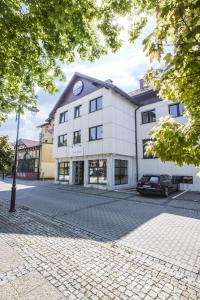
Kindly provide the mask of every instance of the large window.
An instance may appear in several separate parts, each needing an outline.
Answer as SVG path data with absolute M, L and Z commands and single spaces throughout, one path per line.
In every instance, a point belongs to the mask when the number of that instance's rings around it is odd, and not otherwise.
M 81 143 L 81 130 L 77 131 L 75 131 L 73 135 L 73 144 L 76 144 Z
M 68 111 L 64 111 L 66 112 L 61 113 L 59 119 L 59 123 L 63 123 L 68 121 Z
M 35 173 L 39 172 L 39 158 L 32 157 L 29 152 L 26 152 L 23 157 L 24 158 L 19 159 L 17 168 L 18 172 L 33 172 Z M 22 155 L 20 156 L 22 157 Z
M 102 109 L 102 97 L 99 97 L 90 101 L 89 110 L 90 114 L 92 112 L 94 112 L 98 110 Z
M 65 181 L 69 182 L 69 171 L 70 167 L 69 166 L 69 162 L 62 162 L 58 163 L 58 180 L 61 181 Z
M 100 126 L 96 126 L 96 127 L 89 128 L 89 141 L 97 140 L 102 139 L 103 132 L 103 128 L 101 124 Z
M 115 162 L 115 185 L 126 184 L 128 183 L 128 161 L 126 160 L 120 160 L 116 159 Z
M 141 113 L 142 119 L 142 124 L 144 124 L 154 122 L 156 121 L 156 117 L 155 110 L 155 109 L 148 111 L 146 111 Z
M 67 134 L 63 135 L 58 136 L 58 147 L 65 146 L 67 146 Z
M 92 184 L 106 184 L 107 182 L 107 161 L 105 160 L 90 160 L 89 163 L 89 183 Z
M 143 158 L 146 159 L 152 159 L 157 158 L 155 156 L 151 155 L 147 155 L 146 152 L 146 147 L 148 142 L 152 140 L 150 139 L 145 139 L 141 142 L 143 142 Z
M 173 176 L 175 177 L 177 182 L 179 183 L 188 184 L 193 184 L 193 176 Z
M 173 117 L 178 117 L 182 116 L 184 111 L 184 107 L 182 103 L 177 103 L 175 104 L 169 105 L 169 114 Z
M 77 118 L 81 116 L 81 105 L 80 105 L 74 108 L 74 118 Z

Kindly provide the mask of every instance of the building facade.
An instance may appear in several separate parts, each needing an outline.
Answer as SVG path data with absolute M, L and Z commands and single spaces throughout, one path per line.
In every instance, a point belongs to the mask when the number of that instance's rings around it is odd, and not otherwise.
M 51 121 L 40 126 L 41 128 L 40 139 L 39 141 L 35 141 L 27 139 L 19 139 L 18 149 L 17 172 L 17 177 L 19 178 L 35 180 L 42 179 L 53 179 L 54 177 L 55 161 L 53 157 L 53 134 L 54 120 L 52 119 Z
M 159 158 L 145 156 L 145 143 L 149 141 L 149 133 L 153 127 L 157 125 L 161 117 L 169 115 L 174 118 L 180 123 L 186 122 L 186 117 L 183 115 L 184 109 L 183 105 L 181 103 L 177 103 L 166 101 L 161 101 L 156 95 L 155 91 L 151 91 L 145 96 L 146 100 L 143 104 L 137 111 L 136 115 L 137 123 L 137 138 L 138 160 L 138 176 L 140 177 L 144 174 L 153 173 L 175 175 L 179 177 L 180 187 L 181 190 L 185 190 L 187 189 L 196 191 L 200 191 L 200 179 L 197 175 L 199 169 L 189 165 L 183 166 L 181 167 L 177 166 L 172 162 L 167 162 L 163 163 Z M 137 99 L 141 99 L 140 104 L 144 95 L 140 95 Z
M 55 164 L 55 160 L 53 156 L 53 145 L 54 125 L 54 119 L 52 119 L 40 126 L 41 130 L 40 137 L 40 169 L 39 167 L 40 173 L 40 179 L 53 179 L 54 177 Z
M 39 179 L 40 175 L 40 145 L 39 141 L 35 141 L 27 139 L 20 139 L 18 145 L 18 149 L 17 170 L 17 177 L 19 178 L 36 180 Z
M 129 94 L 126 93 L 114 85 L 111 80 L 102 81 L 76 72 L 50 114 L 49 120 L 54 119 L 54 148 L 53 153 L 55 160 L 55 182 L 74 184 L 81 184 L 110 190 L 136 186 L 138 178 L 146 173 L 151 173 L 156 174 L 167 173 L 173 175 L 180 175 L 181 188 L 188 188 L 192 190 L 200 190 L 200 185 L 196 174 L 198 170 L 192 166 L 178 167 L 171 162 L 164 164 L 157 158 L 147 158 L 145 155 L 145 144 L 149 138 L 149 132 L 152 127 L 156 125 L 160 117 L 170 114 L 178 118 L 179 122 L 184 122 L 184 117 L 182 116 L 183 108 L 181 104 L 168 103 L 163 101 L 158 97 L 156 92 L 141 84 L 140 89 Z

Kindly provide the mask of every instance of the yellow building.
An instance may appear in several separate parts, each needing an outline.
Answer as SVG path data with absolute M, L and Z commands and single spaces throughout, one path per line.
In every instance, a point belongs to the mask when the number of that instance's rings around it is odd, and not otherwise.
M 40 139 L 39 141 L 35 141 L 27 139 L 19 139 L 18 149 L 17 178 L 32 179 L 54 179 L 54 174 L 55 162 L 53 158 L 53 137 L 54 121 L 52 120 L 47 123 L 43 124 L 39 127 L 41 128 Z
M 54 125 L 54 121 L 53 119 L 48 123 L 43 124 L 39 127 L 41 128 L 40 141 L 41 146 L 40 151 L 40 177 L 41 179 L 50 178 L 54 178 L 55 165 L 55 161 L 53 157 L 53 135 Z

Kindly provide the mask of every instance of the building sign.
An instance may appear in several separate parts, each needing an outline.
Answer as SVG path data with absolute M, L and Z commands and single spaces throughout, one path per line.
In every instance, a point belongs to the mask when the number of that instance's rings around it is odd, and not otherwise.
M 84 153 L 83 148 L 82 146 L 77 146 L 79 145 L 69 148 L 69 156 L 73 157 L 74 156 L 83 156 Z

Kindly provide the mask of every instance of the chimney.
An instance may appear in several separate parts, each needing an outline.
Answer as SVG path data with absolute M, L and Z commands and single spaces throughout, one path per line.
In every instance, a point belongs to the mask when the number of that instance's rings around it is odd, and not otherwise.
M 139 80 L 140 89 L 144 89 L 144 83 L 145 85 L 144 80 L 143 78 Z
M 106 79 L 108 80 L 105 80 L 105 82 L 113 84 L 112 83 L 114 82 L 110 79 Z

